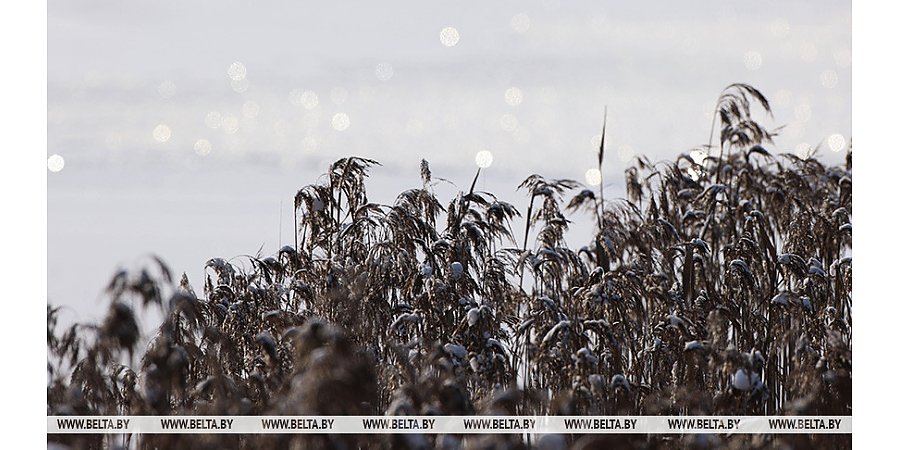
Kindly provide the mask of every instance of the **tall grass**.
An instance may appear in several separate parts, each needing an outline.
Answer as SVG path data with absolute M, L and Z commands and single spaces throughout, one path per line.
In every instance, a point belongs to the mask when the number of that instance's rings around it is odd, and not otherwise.
M 373 203 L 367 196 L 365 181 L 378 162 L 352 156 L 334 162 L 322 182 L 301 188 L 294 198 L 296 243 L 272 255 L 208 260 L 199 296 L 185 276 L 177 282 L 161 260 L 139 273 L 117 273 L 107 289 L 111 307 L 103 324 L 56 330 L 57 308 L 48 307 L 48 414 L 346 414 L 707 415 L 851 414 L 852 208 L 850 151 L 844 167 L 827 167 L 814 158 L 772 154 L 772 134 L 749 115 L 753 103 L 768 111 L 767 99 L 753 87 L 739 84 L 728 87 L 718 101 L 719 147 L 708 146 L 656 164 L 640 156 L 625 173 L 627 199 L 609 200 L 574 181 L 530 176 L 519 185 L 529 204 L 524 216 L 511 204 L 473 186 L 446 202 L 436 197 L 429 163 L 421 161 L 421 185 L 400 193 L 392 204 Z M 227 447 L 358 448 L 517 448 L 527 444 L 518 436 L 293 436 L 145 435 L 128 442 L 141 448 Z M 849 445 L 849 439 L 821 436 L 634 436 L 566 437 L 571 445 L 732 447 L 788 445 L 794 448 Z M 146 348 L 137 348 L 139 336 L 135 310 L 158 308 L 165 317 Z M 570 248 L 563 239 L 572 220 L 594 220 L 594 237 L 582 247 Z M 100 447 L 115 442 L 113 437 L 50 436 L 76 447 Z

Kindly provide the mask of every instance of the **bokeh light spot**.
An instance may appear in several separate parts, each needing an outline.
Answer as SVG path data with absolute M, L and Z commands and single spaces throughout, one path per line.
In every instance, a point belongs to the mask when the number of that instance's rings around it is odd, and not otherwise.
M 457 29 L 453 27 L 446 27 L 440 31 L 440 41 L 444 46 L 448 47 L 452 47 L 458 44 L 460 39 L 460 35 Z
M 834 152 L 838 152 L 842 150 L 846 144 L 846 139 L 842 134 L 836 133 L 829 136 L 828 141 L 828 145 L 830 149 Z
M 222 123 L 222 127 L 225 132 L 229 134 L 234 134 L 238 131 L 240 127 L 240 123 L 238 118 L 232 115 L 228 115 L 223 119 Z
M 770 33 L 772 37 L 777 38 L 781 38 L 785 37 L 789 34 L 790 30 L 790 23 L 784 18 L 779 18 L 770 23 Z
M 164 143 L 170 140 L 172 133 L 171 128 L 164 124 L 158 124 L 154 129 L 152 133 L 154 140 L 160 143 Z
M 512 30 L 518 33 L 524 33 L 529 30 L 531 25 L 531 21 L 529 16 L 523 13 L 519 13 L 512 17 L 510 21 L 510 26 Z
M 761 67 L 762 63 L 762 56 L 759 51 L 752 50 L 744 53 L 744 64 L 747 69 L 752 70 L 757 70 Z
M 500 119 L 500 127 L 505 131 L 509 132 L 513 131 L 517 128 L 518 124 L 518 120 L 514 115 L 510 114 L 503 114 Z
M 812 152 L 812 148 L 810 144 L 805 142 L 801 142 L 795 146 L 794 153 L 798 156 L 802 158 L 808 158 Z
M 828 69 L 822 72 L 819 78 L 822 85 L 826 88 L 831 89 L 836 87 L 838 83 L 838 76 L 836 71 Z
M 852 62 L 852 55 L 851 50 L 847 47 L 843 46 L 834 50 L 832 54 L 834 60 L 836 65 L 840 67 L 845 68 L 850 66 Z
M 221 127 L 223 118 L 220 112 L 214 111 L 210 111 L 206 116 L 204 122 L 207 127 L 214 129 Z
M 170 80 L 165 80 L 157 87 L 157 91 L 160 96 L 164 99 L 170 99 L 175 95 L 177 90 L 174 82 Z
M 63 169 L 65 165 L 65 161 L 63 157 L 58 154 L 54 154 L 48 157 L 47 164 L 48 170 L 55 173 L 59 172 Z
M 209 155 L 212 149 L 212 146 L 210 141 L 206 139 L 199 139 L 193 144 L 193 149 L 197 155 L 201 156 L 205 156 Z
M 394 74 L 394 70 L 391 64 L 383 62 L 376 65 L 375 72 L 376 78 L 381 81 L 387 81 L 391 79 Z
M 512 106 L 516 106 L 520 105 L 523 101 L 523 93 L 519 88 L 515 87 L 509 87 L 505 92 L 505 100 L 508 105 Z
M 238 81 L 246 79 L 247 71 L 246 66 L 242 63 L 238 61 L 232 63 L 228 69 L 227 73 L 229 77 L 233 81 Z
M 476 164 L 481 168 L 487 168 L 491 166 L 494 160 L 493 156 L 491 152 L 487 150 L 482 150 L 477 153 L 475 157 Z
M 339 131 L 343 131 L 348 129 L 350 125 L 350 120 L 349 116 L 345 113 L 336 113 L 332 118 L 332 126 L 335 130 Z
M 297 102 L 298 105 L 302 106 L 308 110 L 311 110 L 317 107 L 319 103 L 318 95 L 312 91 L 305 91 L 301 93 L 300 92 Z
M 597 186 L 601 184 L 602 180 L 602 174 L 600 170 L 596 168 L 589 168 L 585 173 L 585 179 L 588 185 L 593 186 Z

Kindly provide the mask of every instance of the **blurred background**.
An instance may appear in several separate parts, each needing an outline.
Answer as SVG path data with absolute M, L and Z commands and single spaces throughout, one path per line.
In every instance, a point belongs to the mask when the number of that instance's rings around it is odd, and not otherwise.
M 478 166 L 485 167 L 477 185 L 522 208 L 527 198 L 514 188 L 531 173 L 596 185 L 596 155 L 605 106 L 609 110 L 602 182 L 607 198 L 622 196 L 622 173 L 636 154 L 667 161 L 708 142 L 716 98 L 729 83 L 746 82 L 760 89 L 772 103 L 773 116 L 760 121 L 772 129 L 783 126 L 770 151 L 816 156 L 829 164 L 842 163 L 851 138 L 851 2 L 659 2 L 635 4 L 549 0 L 472 2 L 361 2 L 177 1 L 49 0 L 48 11 L 48 301 L 68 307 L 63 320 L 97 320 L 105 311 L 104 287 L 118 267 L 141 267 L 156 253 L 201 291 L 204 262 L 210 258 L 273 253 L 293 240 L 293 195 L 299 187 L 316 182 L 332 161 L 350 154 L 372 158 L 383 164 L 371 172 L 369 200 L 389 204 L 403 190 L 419 186 L 419 161 L 427 158 L 434 176 L 453 181 L 436 186 L 439 197 L 445 202 L 470 183 Z M 590 236 L 590 218 L 577 216 L 568 245 L 578 247 Z

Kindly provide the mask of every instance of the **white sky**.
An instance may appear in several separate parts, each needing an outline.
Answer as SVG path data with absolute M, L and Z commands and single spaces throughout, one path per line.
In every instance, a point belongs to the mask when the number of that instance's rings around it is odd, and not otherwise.
M 105 304 L 99 293 L 117 266 L 139 263 L 147 252 L 154 251 L 197 283 L 205 259 L 273 251 L 290 239 L 290 206 L 294 190 L 313 181 L 330 161 L 351 154 L 373 157 L 385 165 L 374 171 L 371 200 L 389 203 L 399 191 L 416 184 L 419 159 L 428 158 L 435 173 L 466 185 L 475 170 L 474 154 L 484 149 L 493 152 L 493 166 L 485 172 L 482 186 L 518 204 L 514 186 L 531 173 L 582 180 L 595 161 L 592 139 L 599 133 L 604 105 L 609 107 L 608 141 L 611 148 L 604 172 L 608 193 L 621 191 L 619 179 L 633 153 L 666 160 L 707 141 L 714 102 L 721 89 L 732 82 L 747 82 L 761 89 L 773 103 L 775 118 L 764 123 L 785 127 L 773 150 L 784 153 L 824 143 L 822 157 L 835 164 L 844 154 L 828 150 L 827 138 L 837 133 L 850 140 L 851 70 L 850 2 L 666 2 L 648 3 L 532 1 L 450 2 L 383 2 L 139 1 L 48 1 L 48 156 L 59 153 L 66 161 L 62 171 L 48 174 L 48 293 L 51 303 L 77 305 L 80 320 L 95 317 Z M 246 67 L 246 90 L 235 92 L 227 71 L 235 61 Z M 441 44 L 440 33 L 445 27 L 457 28 L 460 42 L 451 48 Z M 339 132 L 333 125 L 336 114 L 346 114 L 350 127 Z M 308 110 L 301 101 L 302 92 L 316 93 L 316 105 Z M 209 155 L 198 156 L 194 145 L 201 139 L 209 141 Z M 211 111 L 224 120 L 217 129 L 206 125 Z

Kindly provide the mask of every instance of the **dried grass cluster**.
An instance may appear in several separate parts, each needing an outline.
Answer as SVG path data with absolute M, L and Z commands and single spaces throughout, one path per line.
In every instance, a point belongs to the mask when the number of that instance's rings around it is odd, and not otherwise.
M 748 85 L 732 85 L 719 98 L 720 145 L 701 149 L 720 156 L 679 155 L 673 162 L 654 163 L 640 157 L 625 174 L 628 199 L 608 201 L 570 180 L 551 180 L 533 174 L 519 186 L 529 199 L 522 242 L 514 238 L 520 212 L 512 205 L 473 187 L 444 204 L 435 196 L 429 163 L 421 162 L 421 186 L 401 193 L 391 205 L 369 202 L 364 182 L 375 161 L 353 157 L 334 162 L 323 182 L 300 189 L 295 196 L 296 243 L 271 256 L 208 260 L 202 295 L 197 295 L 184 275 L 177 284 L 161 260 L 139 273 L 118 273 L 109 286 L 110 310 L 103 324 L 56 331 L 57 308 L 48 307 L 48 414 L 341 414 L 706 415 L 851 414 L 851 167 L 849 150 L 845 167 L 825 167 L 815 159 L 771 154 L 766 148 L 772 135 L 749 116 L 752 103 L 769 110 L 764 96 Z M 130 443 L 142 448 L 524 448 L 522 436 L 286 436 L 144 435 Z M 849 446 L 849 438 L 821 436 L 569 436 L 560 441 L 581 449 L 604 444 L 633 447 Z M 563 238 L 575 211 L 586 211 L 596 223 L 594 239 L 582 248 L 569 248 Z M 139 338 L 135 309 L 159 308 L 166 317 L 146 349 L 136 348 Z M 76 447 L 102 447 L 114 441 L 100 436 L 50 436 Z

